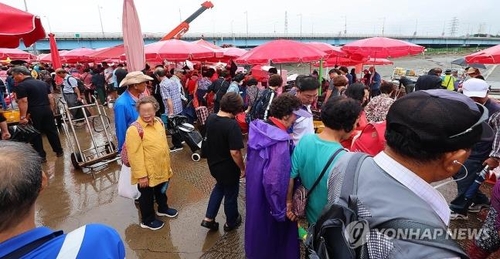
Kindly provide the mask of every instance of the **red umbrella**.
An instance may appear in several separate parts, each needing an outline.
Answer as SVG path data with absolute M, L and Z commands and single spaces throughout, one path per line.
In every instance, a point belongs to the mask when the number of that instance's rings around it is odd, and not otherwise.
M 220 58 L 224 56 L 224 52 L 222 48 L 214 44 L 209 42 L 202 39 L 199 40 L 191 42 L 193 44 L 204 47 L 214 52 L 216 58 Z
M 105 48 L 98 50 L 97 50 L 93 53 L 87 56 L 94 61 L 102 61 L 110 59 L 119 59 L 121 55 L 125 54 L 125 49 L 123 43 L 119 45 Z
M 6 59 L 8 58 L 12 60 L 18 59 L 21 60 L 27 60 L 36 59 L 36 56 L 24 51 L 20 50 L 21 49 L 4 48 L 0 48 L 0 59 Z
M 341 49 L 351 54 L 356 54 L 361 55 L 372 58 L 387 58 L 391 57 L 393 58 L 419 54 L 423 52 L 425 48 L 421 46 L 415 44 L 400 40 L 383 37 L 375 37 L 354 41 L 344 45 Z
M 56 36 L 52 33 L 49 33 L 49 37 L 50 51 L 50 56 L 52 63 L 54 69 L 61 68 L 62 66 L 61 60 L 60 53 L 58 49 L 57 44 L 55 37 Z
M 146 63 L 144 47 L 144 42 L 142 32 L 138 15 L 135 7 L 134 0 L 124 0 L 123 5 L 123 13 L 122 22 L 123 38 L 125 50 L 127 61 L 127 66 L 130 71 L 139 71 L 144 69 Z
M 496 46 L 488 48 L 478 52 L 469 55 L 465 57 L 466 62 L 469 63 L 490 64 L 500 64 L 500 45 L 496 45 Z
M 251 50 L 234 61 L 239 64 L 268 64 L 271 62 L 276 64 L 279 63 L 293 63 L 310 62 L 315 61 L 327 56 L 327 54 L 310 45 L 296 41 L 288 40 L 273 40 L 257 47 Z
M 331 57 L 334 56 L 345 57 L 348 55 L 340 48 L 342 47 L 333 46 L 330 44 L 322 42 L 309 42 L 307 44 L 312 46 L 326 53 Z
M 235 47 L 231 47 L 229 48 L 225 48 L 223 49 L 225 58 L 226 57 L 235 58 L 242 56 L 248 52 L 247 50 Z
M 371 58 L 364 62 L 363 63 L 363 64 L 368 65 L 393 65 L 394 63 L 390 60 L 382 58 L 376 58 L 378 59 L 372 58 Z
M 334 57 L 323 61 L 323 67 L 333 67 L 337 65 L 342 66 L 356 66 L 356 65 L 365 63 L 369 59 L 365 58 L 361 59 L 357 59 L 350 57 Z M 314 64 L 317 68 L 319 66 L 319 62 L 318 62 Z
M 201 40 L 193 41 L 192 43 L 203 46 L 208 47 L 212 49 L 222 49 L 222 48 L 214 44 L 203 39 L 199 39 Z
M 71 63 L 83 62 L 90 61 L 89 55 L 93 53 L 95 51 L 94 50 L 86 48 L 77 48 L 64 53 L 60 55 L 61 58 L 64 62 Z
M 34 15 L 12 7 L 2 3 L 0 3 L 0 47 L 14 48 L 18 47 L 21 39 L 23 40 L 25 46 L 27 47 L 31 45 L 35 42 L 46 37 L 45 31 L 39 17 Z
M 51 53 L 46 53 L 48 54 L 42 54 L 38 55 L 38 58 L 37 59 L 39 62 L 52 63 Z M 60 52 L 59 50 L 59 54 L 62 54 L 68 51 L 64 50 L 61 50 Z
M 196 59 L 202 59 L 207 58 L 214 57 L 214 51 L 202 46 L 199 46 L 195 44 L 180 40 L 172 39 L 170 40 L 161 41 L 150 44 L 145 45 L 144 49 L 145 51 L 146 59 L 149 61 L 161 61 L 165 60 L 174 61 L 178 61 Z

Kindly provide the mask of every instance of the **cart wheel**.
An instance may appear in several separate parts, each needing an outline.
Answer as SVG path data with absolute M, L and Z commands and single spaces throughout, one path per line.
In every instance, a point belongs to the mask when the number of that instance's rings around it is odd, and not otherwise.
M 79 166 L 78 160 L 81 160 L 81 156 L 80 153 L 71 153 L 70 157 L 71 159 L 72 164 L 75 169 L 81 169 L 80 164 Z
M 200 154 L 196 153 L 193 153 L 191 156 L 192 160 L 196 162 L 200 161 L 201 157 Z

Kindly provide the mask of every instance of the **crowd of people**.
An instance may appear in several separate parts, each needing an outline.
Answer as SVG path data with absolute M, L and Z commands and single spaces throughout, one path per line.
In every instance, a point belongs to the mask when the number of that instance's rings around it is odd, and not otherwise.
M 32 123 L 34 127 L 46 134 L 56 156 L 63 155 L 54 119 L 54 94 L 61 94 L 69 106 L 97 101 L 102 105 L 113 103 L 116 135 L 119 151 L 125 149 L 129 164 L 122 166 L 131 171 L 131 184 L 137 185 L 141 195 L 138 199 L 141 228 L 160 230 L 165 223 L 156 217 L 177 217 L 179 212 L 168 205 L 167 191 L 175 174 L 169 154 L 183 149 L 183 138 L 173 133 L 169 144 L 162 117 L 185 116 L 201 130 L 203 138 L 202 154 L 215 181 L 201 225 L 211 231 L 218 231 L 217 213 L 223 200 L 226 219 L 223 228 L 227 233 L 245 225 L 245 251 L 247 258 L 300 258 L 300 243 L 298 232 L 300 217 L 294 207 L 293 194 L 300 185 L 309 190 L 303 220 L 308 225 L 315 225 L 327 206 L 348 199 L 340 191 L 353 152 L 368 152 L 355 144 L 369 125 L 384 123 L 385 136 L 379 136 L 387 143 L 363 162 L 357 184 L 357 204 L 359 216 L 375 226 L 394 219 L 403 218 L 438 229 L 447 229 L 451 220 L 467 220 L 467 214 L 490 208 L 488 219 L 483 227 L 485 235 L 478 236 L 468 255 L 474 258 L 485 258 L 500 247 L 498 235 L 500 184 L 495 185 L 491 201 L 479 190 L 472 198 L 465 195 L 485 165 L 490 171 L 500 164 L 500 103 L 488 97 L 489 85 L 475 68 L 467 68 L 468 78 L 458 80 L 453 71 L 434 69 L 414 82 L 402 78 L 399 84 L 383 80 L 374 67 L 364 70 L 364 78 L 357 78 L 355 71 L 343 66 L 329 71 L 329 80 L 319 80 L 317 74 L 301 75 L 293 82 L 285 82 L 276 69 L 271 69 L 267 78 L 254 78 L 251 73 L 238 72 L 230 67 L 221 70 L 197 65 L 193 68 L 159 65 L 153 68 L 146 66 L 143 71 L 127 71 L 126 65 L 104 65 L 71 67 L 54 70 L 52 76 L 49 67 L 29 70 L 26 66 L 13 67 L 8 72 L 14 83 L 6 85 L 16 96 L 21 116 L 21 124 Z M 26 250 L 20 240 L 25 234 L 31 240 L 46 236 L 53 249 L 31 248 L 29 256 L 56 255 L 66 235 L 34 226 L 32 205 L 46 182 L 40 163 L 47 160 L 40 137 L 31 141 L 34 151 L 24 144 L 0 142 L 0 150 L 26 158 L 15 165 L 5 157 L 0 158 L 0 167 L 10 169 L 0 173 L 0 178 L 13 182 L 0 189 L 2 199 L 0 210 L 0 233 L 12 229 L 9 235 L 0 235 L 0 247 L 8 248 L 1 256 Z M 456 247 L 388 238 L 371 229 L 374 234 L 367 243 L 370 258 L 387 258 L 467 257 L 466 253 Z M 458 196 L 448 205 L 440 193 L 430 184 L 452 177 L 457 181 Z M 115 249 L 112 258 L 124 257 L 123 245 L 114 230 L 100 225 L 86 225 L 87 231 L 105 232 Z M 237 205 L 241 178 L 246 178 L 246 215 L 242 215 Z M 17 215 L 26 215 L 21 229 L 11 224 Z M 314 116 L 325 125 L 321 132 L 317 132 L 314 125 Z M 9 136 L 0 117 L 2 140 Z M 203 119 L 197 111 L 203 107 L 211 114 Z M 32 182 L 20 181 L 13 175 L 29 176 Z M 31 197 L 18 193 L 24 188 L 31 188 Z M 81 246 L 91 246 L 93 241 L 84 241 Z M 25 204 L 14 211 L 15 204 Z M 320 86 L 325 90 L 318 96 Z M 240 114 L 245 120 L 236 120 Z

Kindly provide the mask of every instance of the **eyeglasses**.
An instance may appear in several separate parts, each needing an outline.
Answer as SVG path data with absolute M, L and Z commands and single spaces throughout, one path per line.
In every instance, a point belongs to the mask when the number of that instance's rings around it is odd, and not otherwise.
M 481 116 L 477 122 L 470 127 L 464 131 L 454 135 L 447 137 L 450 139 L 458 137 L 466 134 L 472 131 L 475 127 L 479 126 L 489 118 L 488 110 L 482 105 L 480 104 L 476 104 L 482 108 L 482 112 Z

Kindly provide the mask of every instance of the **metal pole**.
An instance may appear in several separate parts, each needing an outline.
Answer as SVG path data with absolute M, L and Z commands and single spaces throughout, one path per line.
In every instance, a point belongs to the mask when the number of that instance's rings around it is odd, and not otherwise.
M 98 11 L 100 23 L 102 35 L 103 39 L 105 37 L 105 33 L 104 32 L 102 19 L 101 10 L 101 6 L 99 5 L 97 5 L 98 9 Z

